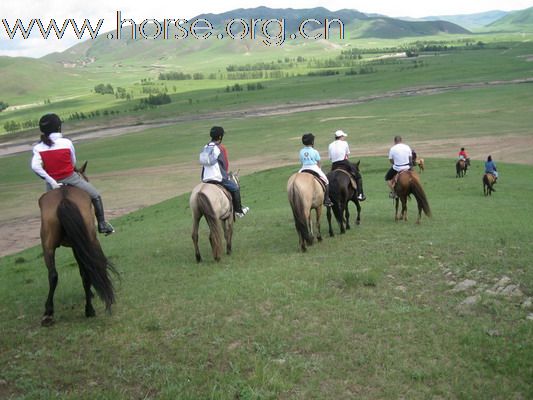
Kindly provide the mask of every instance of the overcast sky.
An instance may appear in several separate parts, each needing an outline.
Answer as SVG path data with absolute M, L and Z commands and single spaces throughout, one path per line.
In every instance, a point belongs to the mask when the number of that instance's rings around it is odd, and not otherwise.
M 50 0 L 46 1 L 26 0 L 0 0 L 0 18 L 6 19 L 11 27 L 19 17 L 26 26 L 32 18 L 40 18 L 46 27 L 53 17 L 61 27 L 64 19 L 74 18 L 81 24 L 86 17 L 95 28 L 99 19 L 105 19 L 100 33 L 114 29 L 116 11 L 120 9 L 123 18 L 131 18 L 137 22 L 147 19 L 188 19 L 203 13 L 218 13 L 235 9 L 265 6 L 272 8 L 287 8 L 289 3 L 291 8 L 309 8 L 321 6 L 333 11 L 345 8 L 357 10 L 366 13 L 378 13 L 393 17 L 407 16 L 411 17 L 468 14 L 494 10 L 510 11 L 533 7 L 533 0 L 440 0 L 436 1 L 408 0 L 399 1 L 395 0 L 294 0 L 290 3 L 285 0 L 250 0 L 244 1 L 228 0 L 217 3 L 200 0 L 185 2 L 174 0 L 134 1 L 130 0 Z M 34 34 L 27 40 L 12 40 L 7 36 L 3 23 L 0 26 L 0 55 L 39 57 L 51 52 L 64 50 L 79 41 L 70 32 L 62 39 L 43 39 Z

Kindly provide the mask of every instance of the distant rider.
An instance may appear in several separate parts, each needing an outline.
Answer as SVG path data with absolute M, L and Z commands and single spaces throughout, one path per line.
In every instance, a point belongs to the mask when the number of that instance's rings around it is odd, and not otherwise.
M 410 147 L 402 142 L 402 136 L 394 136 L 394 145 L 390 149 L 388 158 L 392 167 L 386 172 L 385 179 L 390 190 L 389 197 L 392 198 L 396 198 L 397 196 L 394 188 L 393 179 L 399 172 L 411 169 L 412 161 L 412 152 Z
M 322 170 L 320 166 L 320 156 L 318 152 L 314 147 L 314 142 L 315 136 L 311 133 L 307 133 L 302 136 L 302 142 L 304 146 L 299 153 L 299 157 L 302 164 L 301 169 L 298 171 L 301 172 L 307 170 L 311 170 L 318 174 L 320 178 L 323 182 L 325 186 L 324 202 L 323 204 L 327 207 L 331 207 L 332 205 L 329 195 L 329 183 L 328 179 L 325 174 Z

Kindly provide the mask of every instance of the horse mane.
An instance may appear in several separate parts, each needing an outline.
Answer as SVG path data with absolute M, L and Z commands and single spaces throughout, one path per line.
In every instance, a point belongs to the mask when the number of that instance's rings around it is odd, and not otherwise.
M 84 221 L 78 206 L 67 197 L 68 191 L 68 187 L 62 188 L 62 198 L 57 207 L 57 215 L 62 227 L 73 250 L 74 255 L 79 265 L 81 275 L 87 277 L 99 296 L 106 305 L 106 310 L 110 311 L 111 305 L 115 302 L 114 287 L 107 270 L 117 273 L 112 264 L 105 256 L 98 242 L 93 239 L 90 234 Z
M 411 174 L 411 192 L 415 197 L 418 204 L 422 209 L 426 216 L 431 217 L 431 212 L 429 204 L 425 193 L 420 183 L 419 179 L 417 175 Z

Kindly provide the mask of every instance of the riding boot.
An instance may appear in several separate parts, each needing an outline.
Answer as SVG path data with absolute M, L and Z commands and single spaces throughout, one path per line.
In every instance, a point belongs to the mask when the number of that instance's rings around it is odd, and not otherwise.
M 96 198 L 92 199 L 92 201 L 95 211 L 95 215 L 97 220 L 98 228 L 99 233 L 105 233 L 107 236 L 115 231 L 112 225 L 105 221 L 103 204 L 100 195 Z
M 234 211 L 234 212 L 239 218 L 244 216 L 249 211 L 249 207 L 242 207 L 240 192 L 240 190 L 231 193 L 232 195 L 232 200 Z
M 324 202 L 323 201 L 324 206 L 329 207 L 333 206 L 332 205 L 331 198 L 330 200 L 329 193 L 329 184 L 327 184 L 326 186 L 325 184 Z

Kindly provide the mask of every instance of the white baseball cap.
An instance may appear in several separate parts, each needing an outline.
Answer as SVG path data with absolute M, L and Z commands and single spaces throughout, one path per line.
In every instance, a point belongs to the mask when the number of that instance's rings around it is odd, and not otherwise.
M 335 137 L 339 138 L 340 137 L 347 137 L 348 135 L 341 130 L 337 130 L 335 133 Z

